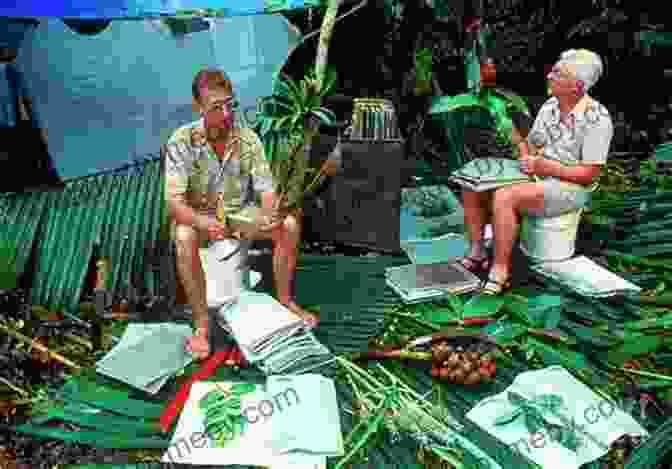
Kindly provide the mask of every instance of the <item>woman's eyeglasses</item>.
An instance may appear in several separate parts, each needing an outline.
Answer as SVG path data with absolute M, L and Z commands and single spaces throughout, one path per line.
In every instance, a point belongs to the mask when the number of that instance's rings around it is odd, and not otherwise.
M 547 75 L 548 80 L 555 80 L 562 79 L 573 80 L 574 78 L 573 76 L 567 73 L 563 72 L 558 68 L 554 67 Z

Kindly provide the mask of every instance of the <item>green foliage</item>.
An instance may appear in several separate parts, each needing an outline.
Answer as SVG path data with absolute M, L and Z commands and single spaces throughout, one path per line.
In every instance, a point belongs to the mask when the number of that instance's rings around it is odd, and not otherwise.
M 0 290 L 7 289 L 13 289 L 17 287 L 17 278 L 18 276 L 16 264 L 18 251 L 17 250 L 16 244 L 13 240 L 0 236 Z
M 556 328 L 559 322 L 561 310 L 563 303 L 563 298 L 558 296 L 543 294 L 529 299 L 521 298 L 517 301 L 513 301 L 506 303 L 505 310 L 513 315 L 523 323 L 530 327 L 539 328 Z
M 415 91 L 416 95 L 432 94 L 433 62 L 433 53 L 431 49 L 427 48 L 419 48 L 415 53 L 415 63 L 416 87 Z
M 498 88 L 493 89 L 485 88 L 478 94 L 462 94 L 454 96 L 443 96 L 435 99 L 428 114 L 438 114 L 452 112 L 467 112 L 475 110 L 486 110 L 494 120 L 498 138 L 501 142 L 511 143 L 513 127 L 512 113 L 519 112 L 530 115 L 529 109 L 524 99 L 511 91 Z
M 322 99 L 333 92 L 337 79 L 335 69 L 328 69 L 322 88 L 318 91 L 318 85 L 314 69 L 299 82 L 285 76 L 276 80 L 273 94 L 262 101 L 261 110 L 255 123 L 255 129 L 265 144 L 266 156 L 269 161 L 277 183 L 276 192 L 286 197 L 286 207 L 295 207 L 299 205 L 306 194 L 318 186 L 323 177 L 317 170 L 309 166 L 307 147 L 321 125 L 333 126 L 336 122 L 336 116 L 332 111 L 322 106 Z
M 291 5 L 293 2 L 286 0 L 264 0 L 264 11 L 267 13 L 275 13 L 285 11 L 296 10 L 297 8 Z M 325 0 L 304 0 L 303 4 L 303 8 L 316 7 L 321 7 L 325 5 Z
M 336 83 L 337 77 L 335 69 L 327 69 L 327 77 L 319 94 L 315 89 L 315 73 L 312 69 L 300 83 L 285 76 L 276 80 L 272 95 L 263 99 L 261 103 L 261 107 L 254 126 L 261 139 L 265 144 L 266 156 L 272 163 L 278 159 L 281 146 L 297 136 L 303 134 L 309 119 L 314 119 L 321 124 L 330 126 L 335 124 L 336 120 L 335 114 L 321 105 L 322 99 L 332 93 Z

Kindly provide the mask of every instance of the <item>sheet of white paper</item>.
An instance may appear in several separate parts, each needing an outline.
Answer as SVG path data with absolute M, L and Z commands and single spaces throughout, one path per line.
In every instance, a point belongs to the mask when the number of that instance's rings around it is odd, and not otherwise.
M 467 415 L 468 418 L 499 439 L 545 469 L 577 469 L 582 465 L 595 460 L 607 453 L 610 445 L 625 434 L 647 436 L 648 432 L 629 415 L 600 398 L 563 368 L 558 366 L 553 366 L 541 370 L 525 372 L 517 376 L 512 385 L 502 393 L 480 401 Z M 555 394 L 562 398 L 565 406 L 563 413 L 571 424 L 569 428 L 577 433 L 581 439 L 576 453 L 552 440 L 552 435 L 544 429 L 535 434 L 529 433 L 520 418 L 509 424 L 495 426 L 494 421 L 498 418 L 509 414 L 513 409 L 507 398 L 508 391 L 514 391 L 529 399 L 545 394 Z M 548 417 L 555 424 L 564 424 L 561 419 Z
M 131 323 L 127 328 L 120 342 L 95 365 L 98 373 L 123 381 L 132 386 L 150 393 L 154 394 L 178 371 L 193 361 L 194 357 L 183 349 L 186 338 L 193 332 L 188 325 L 171 323 L 143 324 Z M 150 361 L 150 365 L 142 361 L 142 357 L 146 357 L 146 348 L 159 350 L 159 360 Z
M 287 454 L 297 450 L 321 454 L 331 457 L 343 455 L 343 443 L 335 388 L 332 380 L 316 374 L 305 374 L 297 376 L 269 376 L 267 383 L 267 393 L 275 398 L 283 397 L 286 402 L 285 409 L 274 416 L 274 424 L 276 429 L 272 434 L 272 446 L 276 452 Z M 296 422 L 308 422 L 312 425 L 296 425 Z
M 197 402 L 218 384 L 226 386 L 231 383 L 196 382 L 192 386 L 188 400 L 181 414 L 170 445 L 162 457 L 162 463 L 202 465 L 251 465 L 290 468 L 312 469 L 327 462 L 325 456 L 296 453 L 291 453 L 286 455 L 274 454 L 271 444 L 271 425 L 273 421 L 273 412 L 262 412 L 268 416 L 264 418 L 258 410 L 268 408 L 269 398 L 260 385 L 255 392 L 241 398 L 241 409 L 247 409 L 248 423 L 242 437 L 232 442 L 226 448 L 218 448 L 205 436 L 204 419 Z M 261 403 L 267 401 L 266 405 Z

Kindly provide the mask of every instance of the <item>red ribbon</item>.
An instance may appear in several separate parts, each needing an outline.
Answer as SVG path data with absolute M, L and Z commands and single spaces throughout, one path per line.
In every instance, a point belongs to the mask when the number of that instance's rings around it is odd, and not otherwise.
M 207 379 L 213 375 L 220 366 L 224 364 L 229 357 L 232 351 L 228 348 L 214 353 L 206 360 L 198 371 L 194 373 L 188 381 L 182 384 L 175 398 L 167 404 L 159 420 L 162 431 L 165 433 L 169 432 L 175 419 L 182 411 L 188 399 L 191 389 L 192 383 Z

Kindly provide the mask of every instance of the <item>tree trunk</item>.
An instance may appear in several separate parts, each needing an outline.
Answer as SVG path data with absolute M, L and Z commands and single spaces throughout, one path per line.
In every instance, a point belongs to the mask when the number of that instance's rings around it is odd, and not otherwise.
M 332 37 L 338 10 L 342 0 L 329 0 L 321 28 L 317 53 L 316 57 L 315 68 L 317 83 L 317 92 L 321 91 L 326 75 L 326 71 L 328 60 L 328 54 L 330 42 Z

